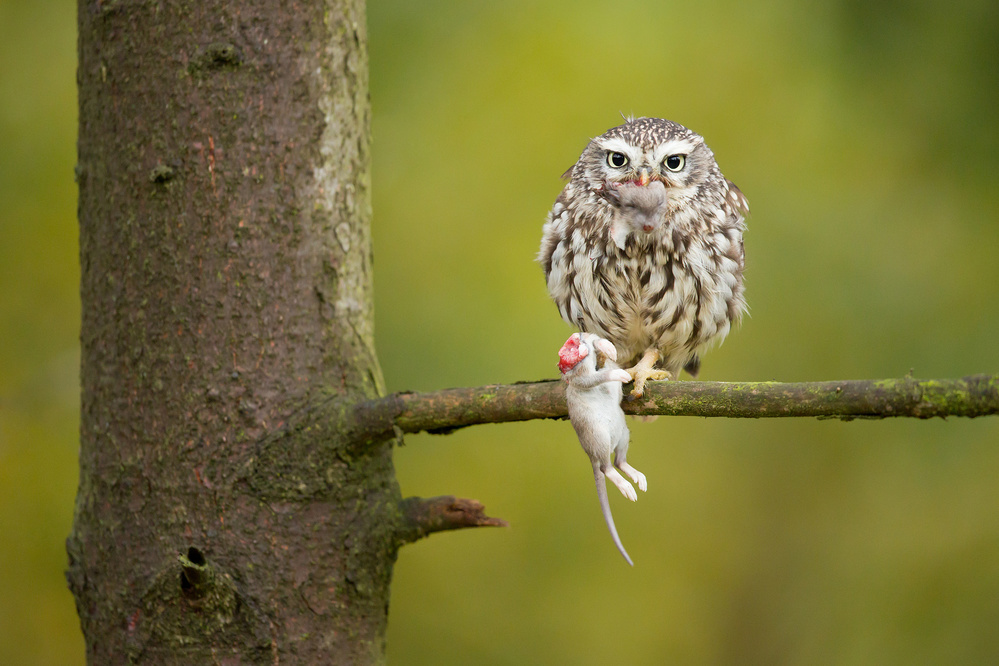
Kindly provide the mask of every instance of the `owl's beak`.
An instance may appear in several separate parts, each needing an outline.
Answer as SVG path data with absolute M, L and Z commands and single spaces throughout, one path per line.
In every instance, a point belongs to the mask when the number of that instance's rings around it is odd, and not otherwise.
M 650 174 L 648 168 L 642 168 L 639 172 L 639 177 L 638 182 L 640 186 L 646 186 L 650 181 Z

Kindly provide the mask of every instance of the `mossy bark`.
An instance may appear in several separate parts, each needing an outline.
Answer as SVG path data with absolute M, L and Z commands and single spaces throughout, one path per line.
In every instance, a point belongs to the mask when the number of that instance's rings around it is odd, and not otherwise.
M 82 279 L 80 480 L 67 574 L 79 611 L 90 663 L 369 663 L 383 661 L 390 579 L 403 517 L 391 459 L 392 433 L 357 440 L 341 427 L 334 410 L 321 422 L 287 427 L 313 406 L 377 398 L 382 380 L 373 347 L 370 250 L 369 119 L 365 17 L 362 0 L 234 3 L 217 0 L 82 0 L 79 4 L 79 206 Z

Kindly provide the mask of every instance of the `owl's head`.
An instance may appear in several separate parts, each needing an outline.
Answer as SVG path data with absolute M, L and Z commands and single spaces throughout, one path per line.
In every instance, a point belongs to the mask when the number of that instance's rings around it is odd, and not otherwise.
M 610 192 L 624 185 L 644 187 L 654 182 L 662 183 L 672 200 L 695 196 L 699 187 L 721 177 L 713 155 L 701 136 L 683 126 L 668 120 L 656 118 L 637 118 L 611 129 L 590 141 L 577 163 L 565 175 L 593 192 Z

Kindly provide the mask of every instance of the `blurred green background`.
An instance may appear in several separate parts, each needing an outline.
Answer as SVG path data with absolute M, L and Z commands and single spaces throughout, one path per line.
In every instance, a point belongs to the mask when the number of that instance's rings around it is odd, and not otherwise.
M 948 377 L 999 370 L 999 5 L 993 1 L 805 3 L 406 2 L 373 0 L 368 6 L 373 110 L 377 342 L 389 390 L 422 390 L 555 376 L 556 351 L 570 331 L 548 301 L 534 255 L 545 214 L 587 140 L 620 122 L 620 113 L 669 117 L 705 135 L 725 173 L 748 195 L 753 210 L 746 239 L 749 320 L 703 363 L 708 380 L 810 380 L 901 376 Z M 649 477 L 650 489 L 635 505 L 612 496 L 618 529 L 637 566 L 622 563 L 600 518 L 587 460 L 564 421 L 477 427 L 446 437 L 410 436 L 395 457 L 404 494 L 476 497 L 512 527 L 440 535 L 402 550 L 396 569 L 389 628 L 389 660 L 401 664 L 698 663 L 835 664 L 996 663 L 999 659 L 999 420 L 856 422 L 663 418 L 633 425 L 630 460 Z M 66 0 L 0 1 L 0 539 L 0 664 L 82 664 L 82 638 L 62 573 L 77 476 L 78 271 L 75 208 L 75 4 Z

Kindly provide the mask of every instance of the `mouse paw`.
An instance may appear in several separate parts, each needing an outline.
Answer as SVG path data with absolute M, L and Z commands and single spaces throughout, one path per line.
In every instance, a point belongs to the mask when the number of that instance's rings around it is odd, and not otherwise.
M 636 483 L 641 491 L 646 492 L 647 490 L 647 480 L 645 475 L 627 463 L 621 463 L 618 467 L 635 483 Z
M 611 468 L 605 472 L 605 477 L 612 482 L 625 497 L 633 502 L 637 500 L 637 493 L 632 485 L 619 473 L 615 469 Z

